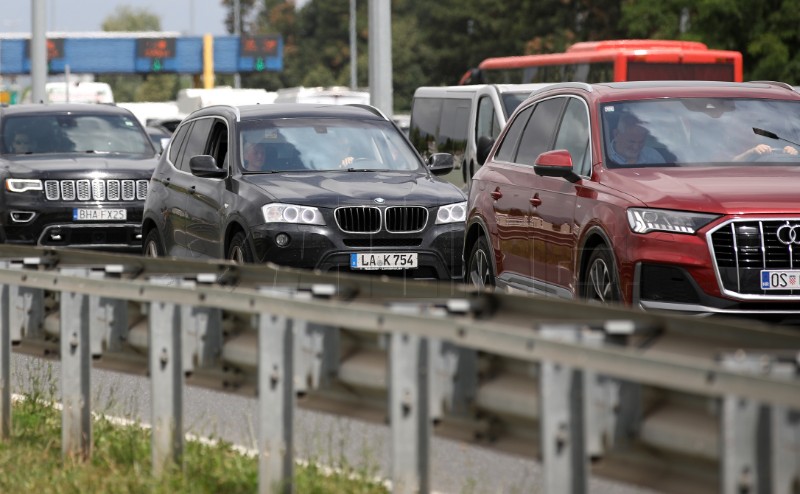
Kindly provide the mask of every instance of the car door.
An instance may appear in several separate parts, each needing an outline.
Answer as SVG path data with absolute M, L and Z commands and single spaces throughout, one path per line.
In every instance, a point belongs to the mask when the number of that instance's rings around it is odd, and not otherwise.
M 228 132 L 228 126 L 223 118 L 210 117 L 205 119 L 206 137 L 202 151 L 197 154 L 209 155 L 215 158 L 217 165 L 228 172 L 224 178 L 200 177 L 196 176 L 187 196 L 188 200 L 186 209 L 189 220 L 189 226 L 188 231 L 191 241 L 189 246 L 195 256 L 203 258 L 220 258 L 225 256 L 224 250 L 223 227 L 231 201 L 225 201 L 229 173 Z
M 551 295 L 556 294 L 548 278 L 549 263 L 548 254 L 548 240 L 541 236 L 552 228 L 542 223 L 541 207 L 544 200 L 542 193 L 542 177 L 535 174 L 533 166 L 536 159 L 540 154 L 552 149 L 553 138 L 566 101 L 565 97 L 553 97 L 538 102 L 523 132 L 515 160 L 518 164 L 519 174 L 514 180 L 516 188 L 513 199 L 519 216 L 518 225 L 519 235 L 522 240 L 514 249 L 520 254 L 517 271 L 527 285 L 526 289 L 539 293 Z
M 577 194 L 583 186 L 558 177 L 547 177 L 539 176 L 537 189 L 533 195 L 537 204 L 532 211 L 532 220 L 534 227 L 534 237 L 545 253 L 546 265 L 545 271 L 536 273 L 538 278 L 545 276 L 543 280 L 551 292 L 563 297 L 571 298 L 574 291 L 573 283 L 576 264 L 576 234 L 575 213 Z M 591 162 L 588 107 L 582 98 L 569 97 L 564 111 L 560 120 L 552 149 L 566 149 L 571 155 L 573 162 L 573 170 L 578 176 L 586 177 L 590 176 Z
M 164 238 L 165 253 L 170 256 L 187 257 L 191 256 L 188 215 L 186 210 L 189 190 L 193 185 L 195 179 L 189 169 L 189 157 L 195 153 L 199 153 L 205 143 L 202 135 L 207 132 L 205 124 L 201 120 L 188 122 L 177 129 L 176 133 L 170 146 L 168 158 L 171 166 L 159 170 L 154 177 L 163 185 L 164 198 L 160 202 L 163 209 L 161 212 L 165 219 Z
M 482 176 L 497 177 L 490 183 L 480 184 L 492 198 L 496 229 L 496 242 L 495 249 L 499 252 L 496 277 L 498 285 L 505 285 L 527 291 L 543 291 L 537 286 L 536 275 L 541 271 L 541 279 L 545 278 L 546 263 L 545 252 L 535 241 L 531 221 L 531 198 L 539 182 L 533 167 L 535 157 L 548 148 L 552 140 L 555 125 L 563 105 L 563 100 L 554 98 L 521 109 L 512 120 L 495 155 L 491 173 Z

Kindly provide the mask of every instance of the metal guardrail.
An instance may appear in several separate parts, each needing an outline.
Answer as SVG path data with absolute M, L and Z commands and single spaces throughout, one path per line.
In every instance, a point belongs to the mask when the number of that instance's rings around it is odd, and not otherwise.
M 518 295 L 477 293 L 459 285 L 392 281 L 372 276 L 335 276 L 263 266 L 136 257 L 81 251 L 0 246 L 0 436 L 10 438 L 10 350 L 62 361 L 63 453 L 89 455 L 91 440 L 89 366 L 149 375 L 152 387 L 152 460 L 155 473 L 181 458 L 183 436 L 181 395 L 185 383 L 259 397 L 259 484 L 261 493 L 293 477 L 292 418 L 296 405 L 391 424 L 392 478 L 394 492 L 429 492 L 428 450 L 432 433 L 543 460 L 545 493 L 586 493 L 590 473 L 643 485 L 665 492 L 798 493 L 800 472 L 800 328 L 773 328 L 730 320 L 692 318 Z

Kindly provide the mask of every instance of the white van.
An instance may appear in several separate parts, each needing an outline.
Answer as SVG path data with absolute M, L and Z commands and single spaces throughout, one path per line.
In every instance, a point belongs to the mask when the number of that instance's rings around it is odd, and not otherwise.
M 354 90 L 347 87 L 336 86 L 330 87 L 300 87 L 282 88 L 277 90 L 277 97 L 274 103 L 293 103 L 336 104 L 340 105 L 351 104 L 370 104 L 370 95 L 369 91 Z
M 543 84 L 492 84 L 434 87 L 421 87 L 416 90 L 413 98 L 410 122 L 409 137 L 416 148 L 425 159 L 433 153 L 446 152 L 453 154 L 455 159 L 455 170 L 445 178 L 458 185 L 467 187 L 478 166 L 476 155 L 478 139 L 483 136 L 493 139 L 498 137 L 508 118 L 520 103 L 533 92 L 549 85 Z
M 73 82 L 47 82 L 45 85 L 45 94 L 49 103 L 93 103 L 114 104 L 114 99 L 113 92 L 109 84 L 100 82 L 80 81 Z

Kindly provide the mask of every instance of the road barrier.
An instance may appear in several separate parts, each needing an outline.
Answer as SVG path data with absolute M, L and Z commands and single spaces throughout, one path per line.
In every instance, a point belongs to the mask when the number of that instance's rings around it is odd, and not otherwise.
M 322 274 L 265 266 L 136 257 L 72 250 L 41 249 L 0 245 L 0 436 L 10 439 L 10 351 L 62 361 L 63 454 L 89 456 L 91 440 L 90 367 L 148 375 L 152 386 L 152 464 L 156 475 L 172 462 L 180 462 L 183 444 L 182 391 L 185 384 L 258 397 L 259 491 L 267 493 L 280 483 L 288 493 L 293 473 L 293 413 L 297 406 L 363 419 L 389 422 L 392 441 L 391 477 L 394 493 L 430 491 L 428 455 L 432 434 L 542 460 L 545 493 L 587 493 L 590 474 L 642 485 L 664 492 L 797 494 L 800 484 L 800 328 L 779 328 L 733 320 L 689 318 L 553 299 L 496 293 L 478 293 L 460 285 L 396 281 L 378 277 Z

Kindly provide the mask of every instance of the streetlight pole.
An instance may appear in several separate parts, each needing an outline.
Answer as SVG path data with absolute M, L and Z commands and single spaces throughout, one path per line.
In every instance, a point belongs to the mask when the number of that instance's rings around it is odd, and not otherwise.
M 46 25 L 45 18 L 45 4 L 44 0 L 32 0 L 31 4 L 32 8 L 32 30 L 30 44 L 31 74 L 32 83 L 31 92 L 31 102 L 36 103 L 45 102 L 45 89 L 47 73 Z
M 350 0 L 350 23 L 349 27 L 350 31 L 350 84 L 352 90 L 357 90 L 357 59 L 356 26 L 356 0 Z
M 234 0 L 234 33 L 239 39 L 240 48 L 241 46 L 241 23 L 240 0 Z M 241 88 L 241 80 L 240 73 L 236 72 L 234 75 L 234 87 L 237 89 Z

